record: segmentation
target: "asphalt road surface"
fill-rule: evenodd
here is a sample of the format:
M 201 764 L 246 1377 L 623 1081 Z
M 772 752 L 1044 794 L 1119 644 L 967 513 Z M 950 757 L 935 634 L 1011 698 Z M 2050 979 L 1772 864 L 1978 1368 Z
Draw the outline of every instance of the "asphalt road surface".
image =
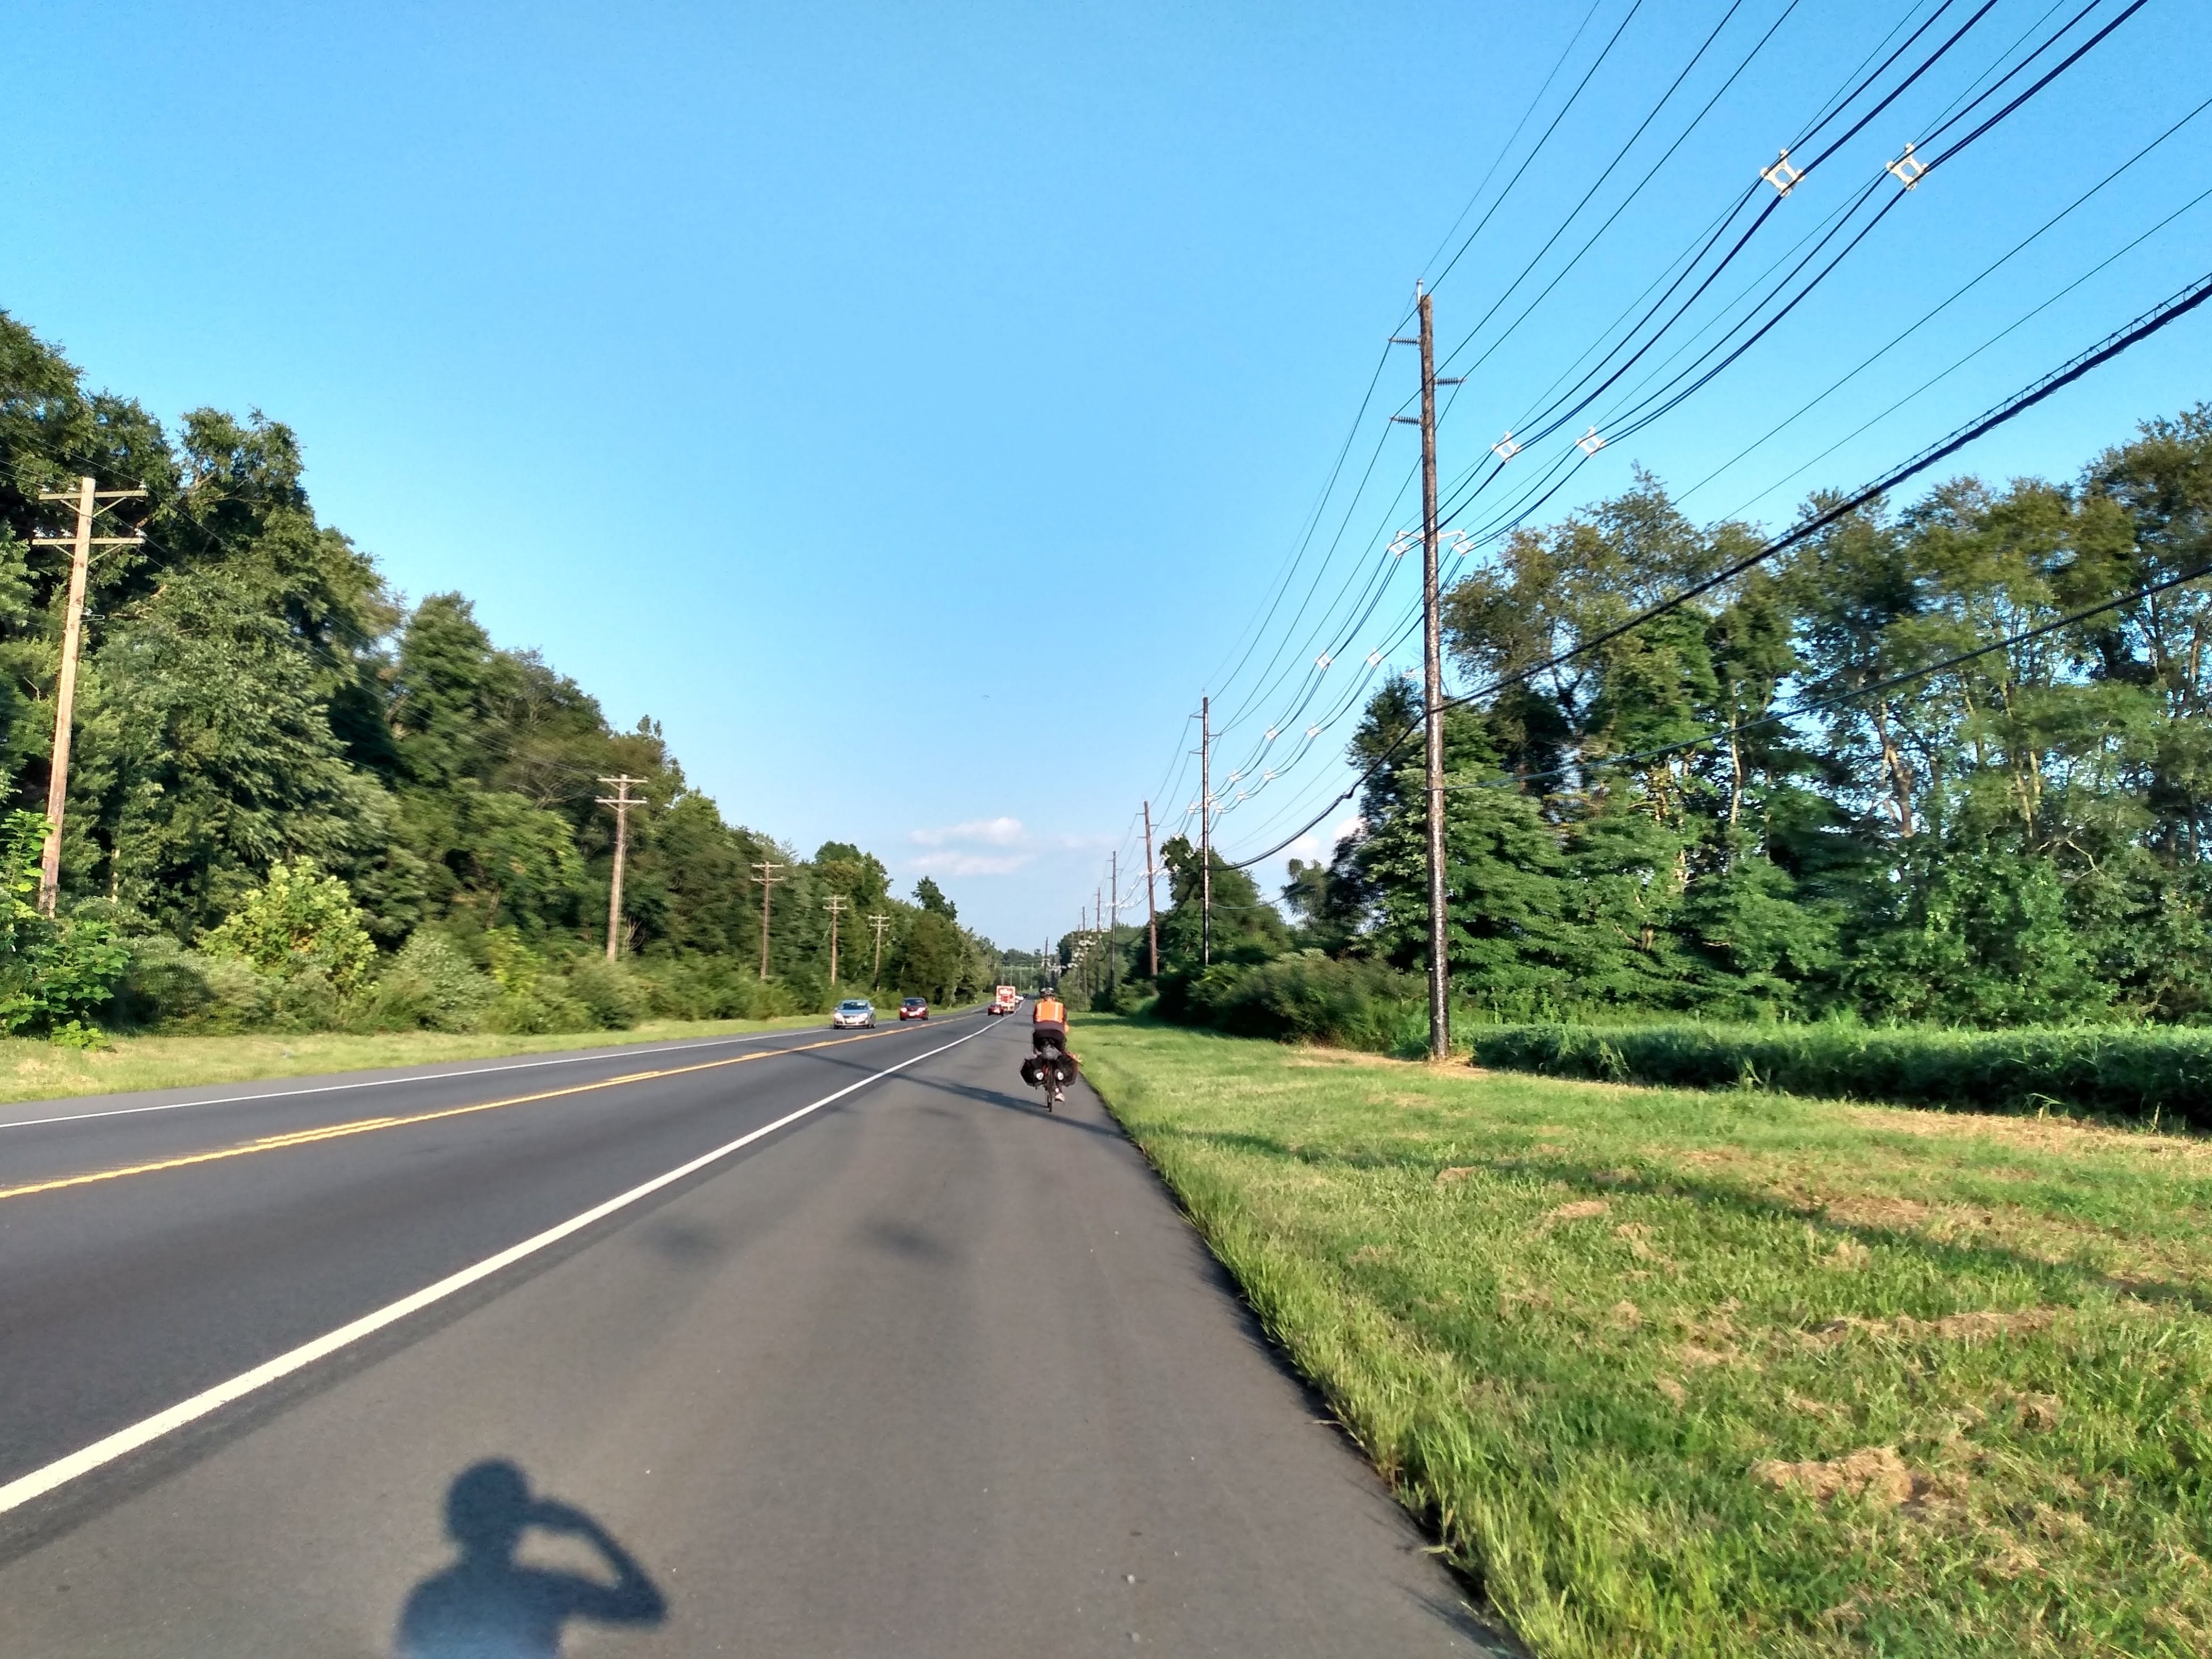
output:
M 1368 1468 L 1270 1351 L 1218 1268 L 1085 1087 L 1051 1117 L 1015 1075 L 1027 1022 L 966 1016 L 871 1033 L 794 1032 L 337 1078 L 0 1108 L 0 1651 L 14 1659 L 135 1656 L 939 1655 L 1507 1653 Z

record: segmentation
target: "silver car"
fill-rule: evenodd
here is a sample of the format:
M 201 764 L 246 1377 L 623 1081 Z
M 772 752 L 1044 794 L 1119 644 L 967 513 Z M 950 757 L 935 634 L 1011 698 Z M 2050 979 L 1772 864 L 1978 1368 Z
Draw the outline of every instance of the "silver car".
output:
M 851 999 L 841 1002 L 833 1012 L 832 1028 L 874 1028 L 876 1024 L 875 1011 L 871 1001 L 860 999 Z

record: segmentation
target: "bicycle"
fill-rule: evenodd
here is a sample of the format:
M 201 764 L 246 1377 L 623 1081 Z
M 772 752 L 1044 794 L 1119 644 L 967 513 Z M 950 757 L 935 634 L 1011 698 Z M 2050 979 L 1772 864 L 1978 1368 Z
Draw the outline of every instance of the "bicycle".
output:
M 1048 1044 L 1024 1060 L 1020 1070 L 1025 1084 L 1044 1090 L 1046 1112 L 1051 1115 L 1065 1103 L 1066 1085 L 1073 1081 L 1078 1070 L 1075 1060 L 1061 1048 Z

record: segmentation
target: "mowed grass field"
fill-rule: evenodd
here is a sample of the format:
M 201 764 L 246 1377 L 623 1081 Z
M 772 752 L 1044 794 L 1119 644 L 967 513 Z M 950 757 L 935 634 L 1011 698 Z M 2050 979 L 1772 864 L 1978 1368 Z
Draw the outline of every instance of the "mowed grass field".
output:
M 2212 1651 L 2212 1142 L 2069 1122 L 1841 1104 L 1749 1091 L 1686 1092 L 1481 1073 L 1092 1018 L 1076 1032 L 1086 1073 L 1171 1185 L 1268 1325 L 1399 1491 L 1540 1656 L 2206 1654 Z
M 653 1021 L 627 1030 L 528 1036 L 414 1032 L 359 1035 L 333 1033 L 115 1036 L 102 1048 L 87 1051 L 26 1039 L 0 1039 L 0 1103 L 263 1079 L 724 1036 L 764 1030 L 828 1025 L 828 1015 L 800 1015 L 766 1020 Z

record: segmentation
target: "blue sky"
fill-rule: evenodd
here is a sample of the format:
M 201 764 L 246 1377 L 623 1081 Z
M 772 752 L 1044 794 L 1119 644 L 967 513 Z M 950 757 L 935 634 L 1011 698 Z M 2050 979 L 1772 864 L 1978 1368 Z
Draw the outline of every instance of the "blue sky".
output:
M 1196 698 L 1231 668 L 1280 580 L 1349 430 L 1354 476 L 1382 445 L 1367 493 L 1339 493 L 1295 580 L 1325 602 L 1381 567 L 1413 445 L 1382 422 L 1414 383 L 1411 353 L 1392 353 L 1364 422 L 1352 418 L 1423 271 L 1498 204 L 1436 294 L 1439 337 L 1454 345 L 1550 235 L 1729 9 L 1728 0 L 1577 0 L 1543 7 L 1251 5 L 94 7 L 17 2 L 0 61 L 15 233 L 0 250 L 0 304 L 165 418 L 201 404 L 264 410 L 301 432 L 315 501 L 411 595 L 460 588 L 503 643 L 540 647 L 625 724 L 649 713 L 726 814 L 808 849 L 831 836 L 873 848 L 908 884 L 931 872 L 985 932 L 1024 945 L 1072 927 L 1148 791 L 1163 823 L 1184 823 Z M 1712 471 L 2192 108 L 2212 86 L 2212 8 L 2154 0 L 2074 70 L 1912 193 L 1801 310 L 1695 400 L 1585 465 L 1544 517 L 1619 489 L 1638 462 L 1681 489 Z M 1688 511 L 1786 520 L 1806 489 L 1869 477 L 2203 272 L 2212 204 L 2190 210 L 2062 298 L 2058 291 L 2212 185 L 2208 114 L 1753 455 L 1687 499 Z M 1802 3 L 1548 301 L 1485 357 L 1443 428 L 1448 475 L 1480 455 L 1777 152 L 1898 21 L 1943 3 Z M 2212 315 L 2199 313 L 1961 457 L 1960 471 L 2070 476 L 2101 446 L 2212 392 Z M 2081 8 L 1999 0 L 1948 57 L 1785 203 L 1732 274 L 1763 270 L 2007 55 Z M 1291 696 L 1322 634 L 1273 623 L 1220 700 L 1225 775 L 1340 702 L 1412 596 L 1410 559 L 1305 708 Z M 1746 0 L 1522 297 L 1617 204 L 1789 3 Z M 1232 857 L 1267 845 L 1340 787 L 1344 720 L 1219 827 Z M 2015 322 L 2014 331 L 1856 438 L 1847 434 Z M 1497 193 L 1595 61 L 1589 82 L 1502 203 Z M 1469 218 L 1460 218 L 1534 98 L 1534 112 Z M 1954 3 L 1924 45 L 1973 14 Z M 2071 41 L 2123 8 L 2104 0 Z

